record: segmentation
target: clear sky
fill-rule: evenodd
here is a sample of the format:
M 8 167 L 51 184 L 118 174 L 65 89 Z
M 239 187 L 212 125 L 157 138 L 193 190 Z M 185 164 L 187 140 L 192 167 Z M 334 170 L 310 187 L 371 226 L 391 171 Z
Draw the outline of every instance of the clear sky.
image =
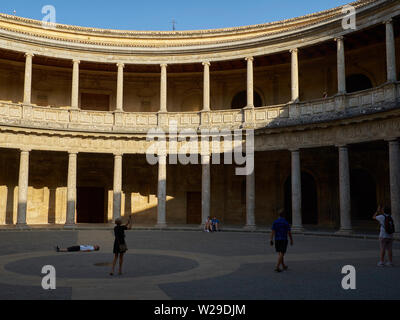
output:
M 53 5 L 56 10 L 56 23 L 93 27 L 129 30 L 172 30 L 172 20 L 176 19 L 176 30 L 207 29 L 239 26 L 269 22 L 295 17 L 339 6 L 351 2 L 351 0 L 246 0 L 239 1 L 232 0 L 110 0 L 0 0 L 0 12 L 10 14 L 16 11 L 16 15 L 39 20 L 43 19 L 42 7 L 46 5 Z

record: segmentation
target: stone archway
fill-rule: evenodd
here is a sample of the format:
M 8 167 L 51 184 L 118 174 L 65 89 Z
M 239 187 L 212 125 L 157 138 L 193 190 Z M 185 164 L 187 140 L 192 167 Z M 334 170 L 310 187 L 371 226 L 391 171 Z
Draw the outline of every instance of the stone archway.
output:
M 314 177 L 310 174 L 306 172 L 302 171 L 301 175 L 302 197 L 302 224 L 318 224 L 318 203 L 317 186 Z M 292 222 L 292 209 L 291 186 L 291 177 L 289 176 L 286 180 L 284 186 L 284 205 L 287 218 L 290 223 Z
M 362 74 L 352 74 L 346 77 L 346 89 L 347 93 L 350 93 L 364 90 L 369 89 L 373 87 L 372 81 L 366 75 Z
M 371 220 L 372 216 L 376 210 L 377 204 L 376 188 L 376 184 L 373 178 L 369 173 L 369 172 L 363 169 L 353 169 L 350 173 L 351 204 L 351 212 L 353 220 Z
M 240 109 L 247 106 L 247 91 L 244 90 L 236 94 L 233 98 L 231 104 L 231 109 Z M 255 91 L 254 92 L 254 107 L 261 107 L 262 105 L 262 100 L 260 95 Z

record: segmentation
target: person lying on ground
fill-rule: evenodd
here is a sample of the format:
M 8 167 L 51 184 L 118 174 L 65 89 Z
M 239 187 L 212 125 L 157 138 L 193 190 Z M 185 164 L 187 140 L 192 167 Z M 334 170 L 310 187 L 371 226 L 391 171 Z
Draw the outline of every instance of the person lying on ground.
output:
M 98 251 L 100 248 L 100 246 L 96 245 L 76 245 L 78 246 L 73 246 L 66 248 L 59 248 L 59 246 L 56 246 L 56 251 L 59 252 L 76 252 L 78 251 L 83 252 L 87 252 Z

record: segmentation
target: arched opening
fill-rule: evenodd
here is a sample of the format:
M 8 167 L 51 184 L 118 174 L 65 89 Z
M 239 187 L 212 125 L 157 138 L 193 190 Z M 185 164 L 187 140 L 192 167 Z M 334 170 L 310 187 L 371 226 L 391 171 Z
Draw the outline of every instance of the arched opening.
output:
M 366 76 L 362 74 L 353 74 L 346 77 L 346 89 L 347 93 L 350 93 L 364 90 L 369 89 L 373 87 L 371 80 Z
M 238 93 L 237 93 L 232 100 L 231 105 L 231 109 L 240 109 L 247 106 L 247 91 L 242 91 Z M 261 107 L 262 105 L 262 100 L 259 94 L 255 91 L 254 92 L 254 107 Z
M 317 190 L 316 183 L 312 175 L 306 172 L 302 172 L 301 175 L 302 202 L 302 224 L 318 224 L 318 205 Z M 290 175 L 285 181 L 284 190 L 284 201 L 285 211 L 287 214 L 287 219 L 291 224 L 292 220 L 292 214 L 291 181 Z
M 376 210 L 377 205 L 376 188 L 376 184 L 374 180 L 370 174 L 366 170 L 360 169 L 353 169 L 350 173 L 350 180 L 351 202 L 351 212 L 353 220 L 370 220 L 372 216 Z

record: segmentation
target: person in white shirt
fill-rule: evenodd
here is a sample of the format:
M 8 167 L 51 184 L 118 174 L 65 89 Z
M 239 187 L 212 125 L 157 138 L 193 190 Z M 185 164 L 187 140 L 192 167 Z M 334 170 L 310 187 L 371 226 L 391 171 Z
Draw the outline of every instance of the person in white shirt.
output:
M 85 252 L 97 251 L 101 248 L 97 245 L 76 245 L 78 246 L 73 246 L 66 248 L 59 248 L 57 245 L 56 250 L 58 252 L 74 252 L 78 251 Z
M 379 236 L 380 244 L 380 260 L 377 265 L 381 267 L 384 266 L 393 266 L 392 254 L 393 234 L 388 232 L 385 228 L 385 222 L 387 218 L 392 224 L 393 222 L 390 214 L 386 212 L 384 208 L 379 205 L 376 212 L 372 217 L 379 222 L 380 226 L 380 232 Z M 388 261 L 385 265 L 385 256 L 387 250 L 388 256 Z

